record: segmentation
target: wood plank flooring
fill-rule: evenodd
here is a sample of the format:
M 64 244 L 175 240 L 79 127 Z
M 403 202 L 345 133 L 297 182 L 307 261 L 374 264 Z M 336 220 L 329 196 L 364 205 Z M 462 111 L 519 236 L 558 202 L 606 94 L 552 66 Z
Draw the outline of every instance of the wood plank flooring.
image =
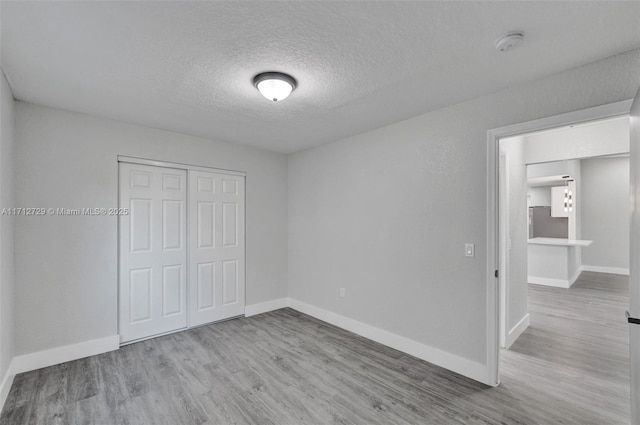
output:
M 303 425 L 308 424 L 468 424 L 569 424 L 628 425 L 629 398 L 627 332 L 623 314 L 628 304 L 627 277 L 585 272 L 571 290 L 530 285 L 531 326 L 501 359 L 502 384 L 494 389 L 350 333 L 290 309 L 219 323 L 126 346 L 121 350 L 17 375 L 0 418 L 0 424 L 130 424 L 134 425 L 243 424 Z
M 594 424 L 629 425 L 630 418 L 628 326 L 624 314 L 629 307 L 628 277 L 603 273 L 583 272 L 577 282 L 569 289 L 556 288 L 538 285 L 529 285 L 529 309 L 531 317 L 531 325 L 514 344 L 510 350 L 502 350 L 501 367 L 502 384 L 500 389 L 521 400 L 522 406 L 528 413 L 530 423 Z

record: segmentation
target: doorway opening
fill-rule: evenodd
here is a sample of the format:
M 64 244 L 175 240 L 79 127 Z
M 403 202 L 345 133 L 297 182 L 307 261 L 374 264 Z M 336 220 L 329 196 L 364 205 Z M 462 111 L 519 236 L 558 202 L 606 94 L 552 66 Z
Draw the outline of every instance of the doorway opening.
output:
M 488 358 L 494 360 L 491 379 L 498 385 L 501 371 L 504 379 L 512 380 L 514 373 L 530 374 L 538 367 L 538 373 L 527 378 L 530 382 L 544 375 L 560 382 L 569 381 L 562 373 L 584 374 L 574 367 L 576 362 L 588 363 L 596 373 L 588 379 L 597 379 L 610 368 L 605 355 L 600 357 L 601 364 L 596 367 L 593 356 L 580 349 L 599 320 L 610 325 L 616 318 L 605 318 L 603 310 L 614 309 L 614 315 L 628 307 L 629 161 L 629 135 L 628 112 L 632 104 L 628 101 L 489 131 L 489 229 L 488 273 L 491 266 L 498 272 L 488 288 L 490 309 L 489 334 L 495 333 Z M 603 342 L 620 351 L 618 358 L 613 354 L 609 360 L 622 368 L 626 382 L 615 386 L 624 393 L 615 397 L 628 405 L 628 336 L 622 313 L 619 329 L 604 330 L 617 338 Z M 609 302 L 614 298 L 618 305 L 597 305 L 598 295 Z M 606 218 L 616 217 L 620 213 L 627 220 L 616 219 L 607 228 Z M 623 247 L 624 253 L 612 249 L 610 239 L 617 236 L 614 247 Z M 602 348 L 603 340 L 594 337 L 593 345 Z M 614 406 L 628 416 L 629 406 Z M 590 382 L 587 386 L 596 387 L 602 382 Z M 617 205 L 607 208 L 615 198 Z M 617 142 L 616 134 L 624 134 Z M 596 310 L 581 309 L 585 305 Z M 588 325 L 589 317 L 595 322 Z
M 500 159 L 499 199 L 500 285 L 500 347 L 508 349 L 530 325 L 527 302 L 528 285 L 532 284 L 570 289 L 583 271 L 629 275 L 629 124 L 628 117 L 622 116 L 503 138 L 499 139 Z

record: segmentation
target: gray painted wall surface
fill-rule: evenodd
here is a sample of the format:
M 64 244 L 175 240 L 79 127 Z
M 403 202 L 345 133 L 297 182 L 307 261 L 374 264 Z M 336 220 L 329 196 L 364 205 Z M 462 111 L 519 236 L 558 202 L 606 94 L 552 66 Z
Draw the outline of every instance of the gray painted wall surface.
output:
M 426 114 L 363 134 L 289 156 L 289 294 L 293 298 L 472 360 L 486 362 L 486 206 L 486 174 L 487 130 L 512 124 L 632 98 L 640 84 L 640 51 L 636 50 L 540 80 Z M 464 258 L 464 242 L 476 243 L 476 258 Z M 339 298 L 340 287 L 346 287 L 346 298 Z
M 246 188 L 246 304 L 252 304 L 287 296 L 287 163 L 284 155 L 213 141 L 25 103 L 17 102 L 15 169 L 17 205 L 30 207 L 103 208 L 117 207 L 117 156 L 122 155 L 242 171 L 247 171 Z M 16 354 L 23 354 L 117 334 L 117 223 L 115 217 L 47 217 L 20 217 L 16 219 Z

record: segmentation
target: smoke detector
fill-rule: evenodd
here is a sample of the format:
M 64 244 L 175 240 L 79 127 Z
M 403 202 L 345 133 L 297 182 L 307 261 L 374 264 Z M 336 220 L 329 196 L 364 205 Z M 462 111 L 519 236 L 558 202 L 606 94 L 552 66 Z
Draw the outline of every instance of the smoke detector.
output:
M 522 41 L 524 36 L 523 32 L 519 31 L 513 31 L 502 35 L 496 40 L 495 44 L 498 51 L 502 52 L 506 52 L 513 49 L 519 45 Z

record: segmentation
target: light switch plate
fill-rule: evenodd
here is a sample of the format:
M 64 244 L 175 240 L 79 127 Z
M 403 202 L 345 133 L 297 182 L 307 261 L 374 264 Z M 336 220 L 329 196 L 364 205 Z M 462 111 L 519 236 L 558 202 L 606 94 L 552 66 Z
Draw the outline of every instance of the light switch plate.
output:
M 468 257 L 475 257 L 475 248 L 474 244 L 470 243 L 466 243 L 468 244 L 465 244 L 465 256 Z

